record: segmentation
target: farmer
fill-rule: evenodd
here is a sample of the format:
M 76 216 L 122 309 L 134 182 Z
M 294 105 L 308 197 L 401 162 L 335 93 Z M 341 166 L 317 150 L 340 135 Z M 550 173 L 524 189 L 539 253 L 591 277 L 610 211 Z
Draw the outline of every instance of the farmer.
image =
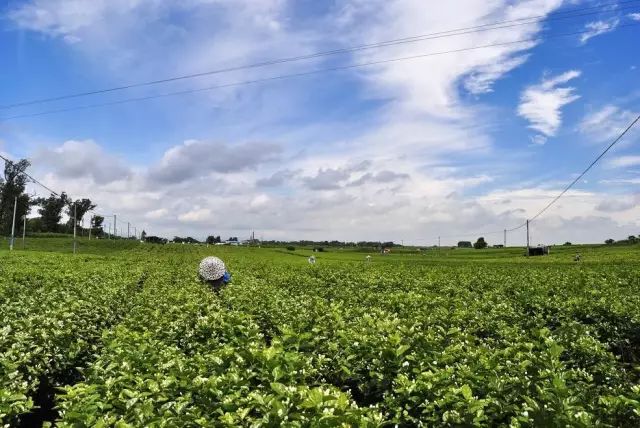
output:
M 575 262 L 579 262 L 581 261 L 581 257 L 580 253 L 576 253 L 575 257 L 574 255 L 574 260 Z
M 231 274 L 226 269 L 224 262 L 217 257 L 211 257 L 207 257 L 200 262 L 199 269 L 199 275 L 201 279 L 207 283 L 216 294 L 227 284 L 231 281 Z

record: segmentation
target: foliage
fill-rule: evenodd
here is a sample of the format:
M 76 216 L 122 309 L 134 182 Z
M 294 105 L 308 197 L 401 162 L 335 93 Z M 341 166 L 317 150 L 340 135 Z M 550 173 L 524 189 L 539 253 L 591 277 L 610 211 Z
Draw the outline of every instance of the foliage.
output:
M 156 236 L 145 236 L 147 237 L 143 240 L 146 242 L 154 244 L 161 244 L 163 245 L 167 243 L 169 241 L 165 238 L 163 238 Z
M 13 223 L 14 205 L 16 208 L 16 230 L 22 230 L 22 223 L 20 220 L 29 213 L 30 204 L 29 197 L 25 192 L 27 178 L 24 173 L 30 165 L 29 161 L 24 159 L 17 162 L 7 161 L 5 165 L 3 178 L 0 182 L 0 232 L 5 236 L 10 235 Z
M 59 196 L 51 195 L 47 198 L 37 198 L 34 203 L 40 207 L 38 211 L 41 217 L 42 222 L 43 232 L 58 232 L 63 210 L 69 203 L 69 198 L 64 192 Z
M 479 237 L 475 243 L 473 245 L 474 248 L 477 249 L 483 249 L 487 248 L 488 245 L 484 238 L 485 237 Z
M 457 243 L 457 247 L 462 248 L 472 248 L 473 246 L 471 242 L 469 241 L 460 241 Z
M 362 264 L 362 255 L 328 251 L 314 267 L 305 263 L 310 250 L 291 252 L 235 247 L 215 247 L 234 275 L 234 281 L 217 296 L 197 280 L 197 264 L 211 249 L 187 245 L 157 246 L 97 240 L 90 245 L 103 245 L 103 254 L 94 256 L 28 252 L 2 253 L 0 284 L 0 362 L 0 418 L 5 425 L 27 424 L 43 384 L 56 386 L 55 409 L 51 422 L 61 427 L 108 426 L 586 426 L 640 426 L 640 270 L 635 249 L 614 247 L 584 248 L 586 263 L 572 264 L 570 256 L 576 249 L 560 249 L 547 258 L 525 259 L 520 250 L 460 251 L 459 259 L 423 255 L 375 257 L 372 263 Z
M 80 200 L 72 201 L 68 201 L 69 205 L 67 207 L 67 215 L 69 218 L 69 224 L 73 227 L 73 220 L 75 217 L 76 226 L 80 226 L 82 220 L 87 212 L 95 209 L 96 205 L 92 203 L 90 199 L 85 198 Z
M 207 237 L 206 242 L 207 244 L 211 245 L 222 242 L 220 236 L 213 236 L 211 235 Z

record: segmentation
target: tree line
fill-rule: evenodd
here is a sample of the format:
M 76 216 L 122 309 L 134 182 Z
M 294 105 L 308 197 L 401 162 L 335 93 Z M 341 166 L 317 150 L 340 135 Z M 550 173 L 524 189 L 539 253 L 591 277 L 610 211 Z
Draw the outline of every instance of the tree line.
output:
M 26 188 L 29 178 L 26 173 L 31 164 L 28 160 L 24 159 L 16 162 L 6 160 L 2 177 L 0 177 L 0 231 L 5 237 L 11 234 L 15 210 L 15 225 L 16 235 L 23 232 L 25 217 L 28 232 L 73 233 L 74 225 L 79 228 L 87 213 L 97 207 L 91 200 L 86 198 L 73 200 L 64 192 L 59 195 L 52 194 L 48 197 L 33 197 L 26 192 Z M 93 216 L 89 225 L 94 235 L 98 236 L 102 234 L 103 216 Z M 33 209 L 37 209 L 38 217 L 28 218 Z M 68 222 L 62 223 L 62 219 L 65 214 L 68 218 Z

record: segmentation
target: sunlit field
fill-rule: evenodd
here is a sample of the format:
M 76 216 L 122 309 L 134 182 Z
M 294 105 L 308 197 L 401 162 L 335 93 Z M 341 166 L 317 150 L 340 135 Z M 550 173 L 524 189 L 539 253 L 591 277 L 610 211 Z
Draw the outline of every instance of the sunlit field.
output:
M 378 426 L 383 425 L 472 426 L 632 426 L 640 424 L 640 267 L 639 246 L 553 247 L 549 256 L 525 258 L 521 248 L 475 250 L 402 248 L 387 255 L 334 248 L 315 254 L 317 263 L 308 264 L 311 249 L 299 249 L 157 245 L 120 241 L 81 240 L 75 257 L 69 239 L 41 238 L 28 241 L 27 250 L 1 251 L 0 314 L 0 417 L 6 426 L 32 426 L 54 421 L 59 426 Z M 197 278 L 197 264 L 207 254 L 223 257 L 234 279 L 218 297 Z M 575 252 L 582 254 L 582 262 L 573 262 Z

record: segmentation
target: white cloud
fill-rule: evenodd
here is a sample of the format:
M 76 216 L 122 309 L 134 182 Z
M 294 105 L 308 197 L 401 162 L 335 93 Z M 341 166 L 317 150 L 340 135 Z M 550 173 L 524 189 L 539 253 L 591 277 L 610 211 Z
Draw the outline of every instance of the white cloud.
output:
M 208 127 L 175 138 L 172 148 L 159 153 L 150 145 L 146 165 L 138 167 L 122 164 L 125 179 L 97 187 L 67 171 L 48 165 L 41 177 L 57 189 L 91 196 L 104 212 L 115 212 L 152 235 L 247 236 L 251 228 L 268 239 L 370 239 L 411 240 L 440 234 L 503 228 L 521 222 L 544 203 L 552 192 L 526 186 L 523 192 L 505 192 L 497 202 L 488 187 L 501 179 L 493 174 L 504 166 L 494 164 L 492 131 L 499 119 L 495 111 L 482 105 L 483 94 L 492 91 L 496 82 L 527 61 L 533 43 L 523 43 L 435 56 L 359 69 L 316 81 L 289 81 L 270 91 L 268 86 L 254 85 L 167 104 L 167 118 L 181 114 L 180 106 L 191 104 L 207 118 Z M 158 70 L 169 76 L 398 38 L 407 35 L 471 26 L 550 13 L 563 4 L 561 0 L 492 1 L 472 0 L 439 4 L 437 8 L 426 8 L 424 0 L 349 0 L 325 4 L 329 12 L 319 20 L 301 19 L 290 11 L 302 3 L 291 0 L 189 0 L 182 2 L 147 0 L 90 1 L 34 0 L 17 3 L 11 16 L 16 26 L 66 41 L 69 49 L 95 65 L 107 82 L 149 80 L 158 77 Z M 586 193 L 568 195 L 572 204 L 562 205 L 548 217 L 556 222 L 533 227 L 541 240 L 599 240 L 604 233 L 637 224 L 637 211 L 610 212 L 601 223 L 595 208 L 605 196 Z M 540 34 L 541 22 L 521 26 L 395 46 L 331 58 L 331 63 L 350 64 L 534 38 Z M 533 110 L 539 133 L 531 139 L 539 144 L 560 128 L 562 106 L 576 98 L 572 88 L 561 87 L 580 73 L 570 72 L 535 85 L 542 106 Z M 367 113 L 349 111 L 325 112 L 334 117 L 310 125 L 302 122 L 309 98 L 344 77 L 354 90 L 343 94 L 356 102 L 373 100 Z M 182 82 L 188 88 L 321 67 L 323 58 L 308 62 L 240 72 Z M 288 109 L 294 113 L 295 127 L 281 119 Z M 220 135 L 230 128 L 237 129 L 237 135 Z M 571 228 L 559 228 L 579 217 Z M 515 235 L 509 239 L 524 241 Z
M 530 136 L 530 140 L 533 145 L 541 146 L 547 143 L 547 137 L 538 134 L 536 135 Z
M 607 33 L 614 30 L 619 24 L 619 19 L 614 18 L 607 20 L 601 20 L 588 23 L 585 26 L 586 33 L 582 34 L 580 38 L 581 43 L 586 43 L 590 39 L 597 36 Z
M 178 221 L 185 223 L 193 223 L 212 222 L 213 218 L 212 211 L 207 208 L 197 208 L 178 215 Z
M 562 123 L 562 114 L 561 109 L 566 105 L 576 100 L 580 97 L 575 94 L 575 88 L 566 86 L 560 86 L 580 76 L 581 72 L 577 70 L 571 70 L 553 77 L 546 77 L 539 83 L 525 88 L 520 98 L 520 103 L 518 107 L 518 114 L 530 122 L 529 128 L 533 129 L 548 137 L 555 136 Z
M 627 15 L 629 18 L 635 21 L 640 21 L 640 13 L 631 13 Z
M 194 140 L 187 140 L 182 144 L 171 148 L 165 152 L 158 166 L 152 169 L 149 176 L 150 180 L 163 184 L 179 183 L 195 177 L 202 177 L 214 172 L 221 173 L 237 172 L 254 168 L 261 164 L 276 159 L 282 150 L 280 146 L 270 143 L 247 143 L 235 145 Z
M 620 156 L 612 159 L 608 162 L 608 166 L 615 168 L 623 168 L 635 166 L 640 166 L 640 156 L 636 155 L 627 155 L 625 156 Z
M 587 114 L 581 121 L 578 126 L 580 133 L 586 136 L 590 141 L 599 143 L 602 142 L 612 140 L 621 134 L 628 126 L 637 115 L 637 114 L 631 111 L 623 109 L 617 106 L 609 104 L 598 110 L 593 111 Z M 629 138 L 637 133 L 632 130 Z
M 130 168 L 125 165 L 124 161 L 110 154 L 94 141 L 90 140 L 77 141 L 70 140 L 65 142 L 60 146 L 54 149 L 42 148 L 34 155 L 34 163 L 51 166 L 53 171 L 62 178 L 91 178 L 95 184 L 102 185 L 128 179 L 132 172 Z

